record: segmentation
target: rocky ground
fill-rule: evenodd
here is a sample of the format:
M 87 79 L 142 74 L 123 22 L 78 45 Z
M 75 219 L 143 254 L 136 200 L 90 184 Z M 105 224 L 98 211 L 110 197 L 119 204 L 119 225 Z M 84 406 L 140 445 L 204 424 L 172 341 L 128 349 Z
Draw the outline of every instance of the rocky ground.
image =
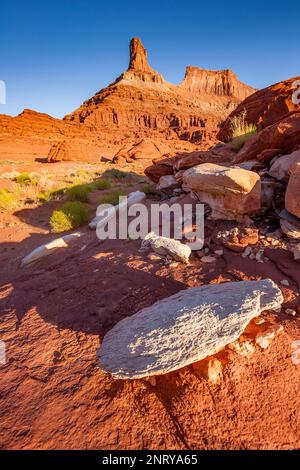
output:
M 53 208 L 51 204 L 38 207 L 31 207 L 23 218 L 7 212 L 1 214 L 5 227 L 1 231 L 1 340 L 7 344 L 7 364 L 1 366 L 0 384 L 1 394 L 1 423 L 0 440 L 2 448 L 27 449 L 81 448 L 92 449 L 158 449 L 206 449 L 271 448 L 290 449 L 299 447 L 299 372 L 292 360 L 293 342 L 299 338 L 298 293 L 300 282 L 299 266 L 274 228 L 263 224 L 260 228 L 261 237 L 252 252 L 258 251 L 260 245 L 266 250 L 264 263 L 243 254 L 253 234 L 245 233 L 232 243 L 228 239 L 228 224 L 207 221 L 205 253 L 193 253 L 188 265 L 167 261 L 152 253 L 139 253 L 140 241 L 129 240 L 100 242 L 93 232 L 83 229 L 84 237 L 77 240 L 69 247 L 20 269 L 20 260 L 35 247 L 51 239 L 46 222 Z M 143 379 L 126 381 L 112 379 L 100 369 L 96 354 L 104 334 L 121 319 L 180 290 L 197 286 L 238 280 L 272 278 L 281 288 L 285 301 L 281 313 L 265 312 L 261 317 L 266 321 L 257 326 L 252 320 L 240 343 L 249 341 L 255 346 L 249 350 L 228 347 L 213 358 L 222 363 L 221 379 L 214 383 L 203 371 L 203 362 L 157 377 L 155 386 Z M 266 351 L 254 343 L 257 333 L 265 331 L 273 325 L 280 325 L 284 329 L 275 336 Z M 242 252 L 236 252 L 236 245 L 242 246 Z M 151 195 L 146 203 L 151 205 Z

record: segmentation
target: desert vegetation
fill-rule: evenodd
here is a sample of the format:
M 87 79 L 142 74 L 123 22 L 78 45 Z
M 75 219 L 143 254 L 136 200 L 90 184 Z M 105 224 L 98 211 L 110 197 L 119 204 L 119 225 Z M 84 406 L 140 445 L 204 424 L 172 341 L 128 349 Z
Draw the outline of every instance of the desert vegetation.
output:
M 231 135 L 232 145 L 235 151 L 239 151 L 243 146 L 247 140 L 257 133 L 257 126 L 251 123 L 247 123 L 247 111 L 244 109 L 241 113 L 237 115 L 232 117 L 230 125 L 231 129 Z

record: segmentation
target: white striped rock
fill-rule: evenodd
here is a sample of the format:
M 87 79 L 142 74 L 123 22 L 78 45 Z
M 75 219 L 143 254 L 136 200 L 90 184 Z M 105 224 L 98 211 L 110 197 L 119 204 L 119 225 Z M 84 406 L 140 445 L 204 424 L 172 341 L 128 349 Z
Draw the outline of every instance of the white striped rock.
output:
M 122 320 L 111 329 L 105 336 L 97 353 L 102 369 L 111 374 L 114 378 L 125 379 L 140 378 L 168 373 L 201 360 L 216 353 L 239 338 L 252 318 L 259 316 L 262 311 L 270 309 L 277 309 L 283 301 L 281 292 L 277 285 L 269 279 L 258 281 L 252 281 L 232 282 L 215 285 L 208 285 L 181 291 L 173 296 L 157 302 L 133 315 Z

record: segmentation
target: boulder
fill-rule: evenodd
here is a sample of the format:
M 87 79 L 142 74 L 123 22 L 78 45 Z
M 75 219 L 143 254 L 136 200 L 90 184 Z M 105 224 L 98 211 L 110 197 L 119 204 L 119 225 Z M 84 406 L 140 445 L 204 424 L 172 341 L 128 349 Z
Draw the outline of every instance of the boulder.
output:
M 298 164 L 293 164 L 290 170 L 291 175 L 289 181 L 286 191 L 285 198 L 285 206 L 287 211 L 296 217 L 300 218 L 300 163 L 296 163 Z
M 290 168 L 299 162 L 300 162 L 300 150 L 296 150 L 290 154 L 282 156 L 275 161 L 271 166 L 269 171 L 269 175 L 276 179 L 280 181 L 288 182 L 290 175 Z
M 262 311 L 279 308 L 283 301 L 283 297 L 277 285 L 269 279 L 258 281 L 229 282 L 217 285 L 207 285 L 181 291 L 142 310 L 133 315 L 122 320 L 113 327 L 104 337 L 101 345 L 97 353 L 102 369 L 118 379 L 133 379 L 162 374 L 177 370 L 213 355 L 238 339 L 253 318 L 259 316 Z
M 141 250 L 142 251 L 146 250 L 148 247 L 158 254 L 164 256 L 169 256 L 176 260 L 184 263 L 188 263 L 191 252 L 191 248 L 187 245 L 185 245 L 178 240 L 160 236 L 156 235 L 154 232 L 150 232 L 145 238 L 142 243 Z
M 243 220 L 243 216 L 247 214 L 251 215 L 259 211 L 260 207 L 261 191 L 260 177 L 257 173 L 235 167 L 231 168 L 218 165 L 211 163 L 207 163 L 188 169 L 183 176 L 183 188 L 194 193 L 201 202 L 206 203 L 211 207 L 212 211 L 211 217 L 215 219 L 234 220 Z

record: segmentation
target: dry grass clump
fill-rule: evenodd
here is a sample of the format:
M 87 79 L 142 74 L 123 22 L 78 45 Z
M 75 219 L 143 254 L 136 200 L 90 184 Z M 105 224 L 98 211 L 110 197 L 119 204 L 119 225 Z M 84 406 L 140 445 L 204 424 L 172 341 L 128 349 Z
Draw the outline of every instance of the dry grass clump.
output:
M 231 124 L 230 126 L 231 130 L 231 134 L 232 144 L 235 151 L 239 151 L 243 146 L 247 140 L 257 133 L 257 126 L 251 123 L 247 123 L 247 113 L 245 109 L 238 115 L 231 118 Z

